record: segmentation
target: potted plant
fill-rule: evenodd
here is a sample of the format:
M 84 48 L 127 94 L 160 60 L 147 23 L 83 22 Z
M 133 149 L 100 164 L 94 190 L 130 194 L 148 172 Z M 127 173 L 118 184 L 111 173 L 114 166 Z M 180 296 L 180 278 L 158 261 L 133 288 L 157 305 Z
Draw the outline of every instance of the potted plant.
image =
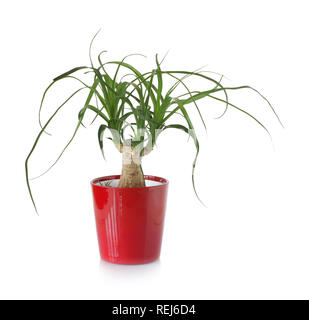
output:
M 26 159 L 25 167 L 27 184 L 32 203 L 36 207 L 29 181 L 28 162 L 41 136 L 48 133 L 47 128 L 61 108 L 74 96 L 84 90 L 88 90 L 88 96 L 78 114 L 78 122 L 73 135 L 55 162 L 48 170 L 55 165 L 75 137 L 83 122 L 86 113 L 93 113 L 94 117 L 92 123 L 99 119 L 98 136 L 99 145 L 104 157 L 104 132 L 109 131 L 111 135 L 110 139 L 122 156 L 122 171 L 120 175 L 113 175 L 97 178 L 91 181 L 99 246 L 102 259 L 110 262 L 124 264 L 135 264 L 151 262 L 157 259 L 160 253 L 168 186 L 168 181 L 164 178 L 147 175 L 142 172 L 142 158 L 152 152 L 159 135 L 166 129 L 182 130 L 192 137 L 196 150 L 192 168 L 192 182 L 194 191 L 198 198 L 194 183 L 194 170 L 199 150 L 199 144 L 190 115 L 191 109 L 195 107 L 204 126 L 206 126 L 198 105 L 199 101 L 206 98 L 217 100 L 225 104 L 224 115 L 228 107 L 236 109 L 253 120 L 268 133 L 267 128 L 255 117 L 243 109 L 231 103 L 228 99 L 228 92 L 232 90 L 250 89 L 256 92 L 265 100 L 281 124 L 280 119 L 267 99 L 250 86 L 226 87 L 222 85 L 222 76 L 217 80 L 203 71 L 165 70 L 161 68 L 162 62 L 155 55 L 155 69 L 142 73 L 138 68 L 127 62 L 128 56 L 120 61 L 102 61 L 102 51 L 97 58 L 97 66 L 93 62 L 91 55 L 92 38 L 90 48 L 90 66 L 77 67 L 55 78 L 44 92 L 39 111 L 40 116 L 46 92 L 56 83 L 67 77 L 81 83 L 81 88 L 73 92 L 54 112 L 44 124 L 39 120 L 41 129 Z M 191 78 L 197 78 L 212 86 L 202 91 L 189 89 L 186 82 Z M 93 76 L 89 85 L 75 74 L 81 70 Z M 172 84 L 166 87 L 166 79 L 173 80 Z M 220 91 L 225 97 L 216 96 Z M 183 92 L 175 93 L 182 88 Z M 108 70 L 113 65 L 113 71 Z

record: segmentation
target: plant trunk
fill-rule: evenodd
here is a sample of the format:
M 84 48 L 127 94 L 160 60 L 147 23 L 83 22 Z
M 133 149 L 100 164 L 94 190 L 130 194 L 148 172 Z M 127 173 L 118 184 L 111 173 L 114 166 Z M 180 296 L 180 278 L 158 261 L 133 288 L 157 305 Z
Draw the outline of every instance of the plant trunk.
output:
M 141 158 L 138 151 L 134 151 L 130 146 L 123 146 L 122 153 L 122 171 L 118 187 L 124 188 L 143 187 L 145 186 L 145 181 L 141 166 Z

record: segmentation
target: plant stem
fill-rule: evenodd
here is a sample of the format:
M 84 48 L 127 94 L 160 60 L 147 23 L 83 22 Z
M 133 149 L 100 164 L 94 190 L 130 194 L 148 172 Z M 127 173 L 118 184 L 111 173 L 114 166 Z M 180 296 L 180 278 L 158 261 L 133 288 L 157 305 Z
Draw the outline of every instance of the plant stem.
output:
M 143 187 L 145 186 L 145 181 L 143 173 L 141 167 L 141 157 L 139 152 L 130 146 L 123 146 L 122 151 L 122 171 L 118 187 L 124 188 Z

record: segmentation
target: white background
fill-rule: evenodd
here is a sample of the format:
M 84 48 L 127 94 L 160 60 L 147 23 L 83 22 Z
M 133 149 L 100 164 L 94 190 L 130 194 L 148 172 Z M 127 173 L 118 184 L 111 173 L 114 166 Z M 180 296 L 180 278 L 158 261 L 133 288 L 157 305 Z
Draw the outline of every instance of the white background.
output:
M 11 0 L 0 3 L 1 57 L 1 120 L 0 283 L 0 298 L 5 299 L 160 299 L 309 299 L 309 271 L 308 138 L 308 70 L 308 33 L 309 27 L 307 1 L 142 1 L 17 1 Z M 191 166 L 195 149 L 183 133 L 171 131 L 159 140 L 157 149 L 144 160 L 144 173 L 167 177 L 171 181 L 161 259 L 154 263 L 137 266 L 121 266 L 102 262 L 99 257 L 89 181 L 94 177 L 120 173 L 121 158 L 107 139 L 107 163 L 102 160 L 96 137 L 97 124 L 87 130 L 82 129 L 68 151 L 50 173 L 32 183 L 40 215 L 35 214 L 26 189 L 24 170 L 24 161 L 38 132 L 37 113 L 43 91 L 54 77 L 76 66 L 88 64 L 88 46 L 92 36 L 101 27 L 101 32 L 95 43 L 94 52 L 107 49 L 109 59 L 119 59 L 131 52 L 145 53 L 149 59 L 132 60 L 153 68 L 155 52 L 162 56 L 170 49 L 164 68 L 194 70 L 206 64 L 207 68 L 227 75 L 227 85 L 249 84 L 263 92 L 272 102 L 285 125 L 283 130 L 263 100 L 252 92 L 244 91 L 231 95 L 231 101 L 255 114 L 272 131 L 273 143 L 254 121 L 230 108 L 224 118 L 217 120 L 212 119 L 223 110 L 222 106 L 207 100 L 200 104 L 208 126 L 208 136 L 198 127 L 202 148 L 196 171 L 197 188 L 207 205 L 207 210 L 195 199 L 191 184 Z M 63 112 L 51 128 L 53 137 L 44 137 L 30 163 L 32 177 L 39 174 L 53 161 L 71 133 L 82 101 L 76 98 Z M 56 88 L 48 94 L 43 121 L 73 88 L 70 83 Z

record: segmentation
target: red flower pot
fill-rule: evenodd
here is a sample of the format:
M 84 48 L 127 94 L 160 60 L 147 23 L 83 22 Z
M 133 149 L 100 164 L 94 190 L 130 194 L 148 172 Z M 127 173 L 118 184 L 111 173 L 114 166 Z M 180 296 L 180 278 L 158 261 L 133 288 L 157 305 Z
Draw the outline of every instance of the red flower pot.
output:
M 151 186 L 132 188 L 121 188 L 105 185 L 104 182 L 121 178 L 118 174 L 94 179 L 91 183 L 93 195 L 97 231 L 100 253 L 102 259 L 109 262 L 121 264 L 141 264 L 151 262 L 159 258 L 162 238 L 168 187 L 168 181 L 162 178 L 153 176 L 145 176 L 146 184 L 152 184 Z

